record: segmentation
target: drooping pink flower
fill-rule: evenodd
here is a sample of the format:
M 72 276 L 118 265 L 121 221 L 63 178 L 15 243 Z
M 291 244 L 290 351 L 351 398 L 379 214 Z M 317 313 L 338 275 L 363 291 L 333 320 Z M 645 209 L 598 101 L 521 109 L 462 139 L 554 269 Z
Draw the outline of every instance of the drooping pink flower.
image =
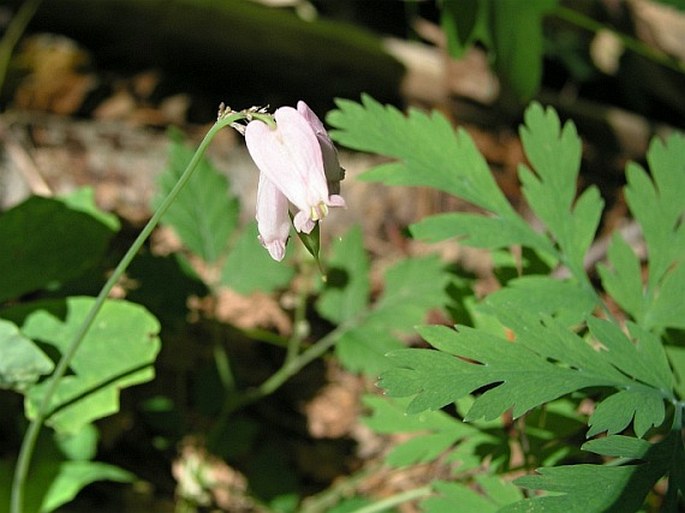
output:
M 284 257 L 290 230 L 290 221 L 288 213 L 288 201 L 284 194 L 268 179 L 264 173 L 260 173 L 257 193 L 256 214 L 260 242 L 268 251 L 274 260 L 281 261 Z
M 317 221 L 322 219 L 328 214 L 328 207 L 345 206 L 344 198 L 336 194 L 330 196 L 325 173 L 322 148 L 314 128 L 303 114 L 291 107 L 280 107 L 274 114 L 276 127 L 272 128 L 262 121 L 256 119 L 250 122 L 245 129 L 245 140 L 250 155 L 261 172 L 298 210 L 293 219 L 293 224 L 298 231 L 310 233 Z M 281 226 L 271 225 L 277 217 L 272 217 L 262 214 L 264 229 L 271 233 L 281 233 Z M 268 210 L 267 195 L 263 195 L 263 203 L 257 208 L 260 212 Z M 262 234 L 263 241 L 268 239 Z
M 344 170 L 340 165 L 337 151 L 322 122 L 304 101 L 298 101 L 297 108 L 298 112 L 305 118 L 315 133 L 321 149 L 325 175 L 330 194 L 334 195 L 340 193 L 340 183 L 344 178 Z

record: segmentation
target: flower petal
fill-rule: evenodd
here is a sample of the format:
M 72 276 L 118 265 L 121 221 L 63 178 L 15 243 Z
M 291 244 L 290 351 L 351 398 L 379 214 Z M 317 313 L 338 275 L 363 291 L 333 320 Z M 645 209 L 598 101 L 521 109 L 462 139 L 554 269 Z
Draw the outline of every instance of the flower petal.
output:
M 259 234 L 259 239 L 262 245 L 267 249 L 274 260 L 280 261 L 284 258 L 286 246 L 290 230 L 290 221 L 288 213 L 288 201 L 284 194 L 262 173 L 260 173 L 257 195 L 256 216 Z
M 263 121 L 254 120 L 247 125 L 245 137 L 248 151 L 259 168 L 268 178 L 301 211 L 307 212 L 328 200 L 328 190 L 324 173 L 321 150 L 314 132 L 302 115 L 290 107 L 282 107 L 275 112 L 276 128 L 271 130 Z

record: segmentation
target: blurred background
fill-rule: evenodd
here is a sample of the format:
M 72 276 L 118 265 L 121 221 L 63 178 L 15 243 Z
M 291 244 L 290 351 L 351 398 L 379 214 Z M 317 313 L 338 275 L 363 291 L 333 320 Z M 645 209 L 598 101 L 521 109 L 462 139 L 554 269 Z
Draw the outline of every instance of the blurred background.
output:
M 627 210 L 620 193 L 628 160 L 643 160 L 650 138 L 685 128 L 685 0 L 182 0 L 3 0 L 0 11 L 0 214 L 31 195 L 53 196 L 92 186 L 98 206 L 120 217 L 124 227 L 112 245 L 118 255 L 149 218 L 159 176 L 167 164 L 172 139 L 184 138 L 193 147 L 212 125 L 221 102 L 237 110 L 255 105 L 275 108 L 305 100 L 323 120 L 339 97 L 358 101 L 363 93 L 400 108 L 436 109 L 470 133 L 511 202 L 522 209 L 516 167 L 524 158 L 517 131 L 523 111 L 532 99 L 556 108 L 563 119 L 574 119 L 584 144 L 580 186 L 597 183 L 608 204 L 601 230 L 607 233 L 624 222 Z M 359 398 L 365 386 L 355 376 L 319 366 L 294 383 L 280 399 L 237 421 L 237 435 L 254 442 L 255 419 L 289 437 L 287 446 L 273 441 L 242 457 L 254 467 L 249 475 L 251 490 L 274 495 L 272 483 L 318 493 L 340 477 L 369 464 L 358 448 L 370 441 L 349 427 L 358 425 Z M 152 486 L 107 505 L 113 490 L 101 484 L 75 510 L 171 511 L 176 481 L 170 469 L 199 457 L 192 444 L 178 445 L 193 426 L 201 431 L 205 412 L 212 412 L 211 382 L 189 399 L 188 423 L 179 422 L 180 412 L 140 407 L 150 398 L 143 388 L 128 396 L 120 414 L 101 423 L 100 458 L 128 468 Z M 349 208 L 327 218 L 324 237 L 331 237 L 360 222 L 366 248 L 372 259 L 372 275 L 394 258 L 423 251 L 407 234 L 406 227 L 427 214 L 467 207 L 450 201 L 435 191 L 387 188 L 354 180 L 359 173 L 378 163 L 375 157 L 341 151 L 341 160 L 348 173 L 342 189 Z M 252 219 L 257 174 L 236 131 L 221 131 L 208 153 L 215 166 L 230 178 L 231 190 L 241 199 L 243 220 Z M 195 305 L 193 311 L 212 310 L 210 317 L 242 329 L 269 329 L 282 332 L 291 328 L 288 308 L 267 297 L 248 304 L 233 294 L 221 304 Z M 0 460 L 12 461 L 22 433 L 13 417 L 23 416 L 19 396 L 1 395 L 0 400 Z M 321 391 L 326 380 L 336 382 L 343 397 L 304 412 L 310 425 L 334 413 L 330 431 L 318 437 L 285 417 Z M 184 371 L 205 378 L 195 357 L 181 352 L 160 356 L 157 388 L 172 382 Z M 214 326 L 193 324 L 180 335 L 164 325 L 164 342 L 210 361 L 201 337 Z M 244 355 L 256 376 L 268 375 L 280 355 L 249 347 Z M 462 253 L 459 263 L 480 278 L 489 276 L 481 257 Z M 158 237 L 151 246 L 154 257 L 178 250 L 178 241 Z M 244 495 L 246 484 L 230 467 L 216 467 Z M 368 484 L 370 492 L 381 492 L 393 483 L 382 479 Z M 187 321 L 185 297 L 179 298 L 177 322 Z M 281 462 L 269 459 L 279 451 L 288 452 Z M 240 501 L 232 502 L 229 511 L 243 511 Z M 257 309 L 264 315 L 248 318 L 245 312 Z M 165 278 L 154 284 L 163 295 Z

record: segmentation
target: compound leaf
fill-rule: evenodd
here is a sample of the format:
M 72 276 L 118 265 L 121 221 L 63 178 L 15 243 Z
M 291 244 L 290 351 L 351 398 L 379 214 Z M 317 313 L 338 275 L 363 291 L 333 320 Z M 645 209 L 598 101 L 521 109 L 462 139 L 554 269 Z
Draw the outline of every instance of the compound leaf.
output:
M 554 494 L 516 502 L 501 509 L 498 513 L 620 513 L 639 510 L 647 494 L 662 476 L 670 474 L 672 481 L 669 486 L 682 489 L 683 483 L 676 477 L 683 474 L 680 468 L 684 454 L 682 440 L 679 432 L 675 431 L 662 441 L 653 444 L 639 439 L 615 435 L 585 443 L 583 449 L 607 456 L 614 456 L 639 460 L 640 462 L 609 466 L 585 464 L 537 469 L 538 475 L 525 476 L 516 480 L 515 484 L 528 488 L 548 491 Z
M 675 133 L 664 142 L 657 139 L 653 140 L 646 156 L 652 177 L 638 164 L 630 163 L 626 170 L 628 184 L 625 189 L 625 196 L 631 212 L 640 225 L 646 242 L 649 258 L 647 283 L 643 285 L 639 262 L 630 248 L 618 236 L 614 237 L 608 253 L 609 266 L 599 267 L 603 285 L 621 307 L 645 328 L 659 330 L 670 327 L 685 328 L 685 304 L 681 299 L 682 291 L 685 286 L 685 224 L 683 220 L 685 209 L 682 198 L 685 193 L 685 136 Z
M 466 420 L 494 419 L 512 407 L 515 419 L 531 409 L 580 389 L 591 387 L 611 387 L 630 393 L 631 404 L 638 423 L 635 428 L 643 434 L 648 426 L 661 424 L 664 412 L 654 407 L 655 402 L 674 399 L 672 387 L 664 390 L 662 377 L 644 371 L 635 361 L 643 359 L 646 367 L 651 367 L 650 344 L 634 344 L 624 336 L 619 339 L 615 330 L 606 329 L 606 321 L 590 320 L 591 333 L 605 349 L 599 350 L 549 316 L 532 314 L 514 304 L 502 304 L 492 310 L 501 322 L 514 332 L 515 342 L 463 326 L 455 330 L 440 326 L 428 326 L 418 329 L 421 334 L 437 351 L 414 349 L 400 350 L 390 354 L 395 366 L 383 374 L 380 383 L 392 397 L 415 396 L 406 410 L 411 413 L 440 408 L 482 387 L 490 387 L 480 394 L 466 416 Z M 601 415 L 594 419 L 593 432 L 615 432 L 618 423 Z M 649 403 L 643 400 L 646 394 L 650 397 Z M 639 337 L 649 335 L 640 331 Z

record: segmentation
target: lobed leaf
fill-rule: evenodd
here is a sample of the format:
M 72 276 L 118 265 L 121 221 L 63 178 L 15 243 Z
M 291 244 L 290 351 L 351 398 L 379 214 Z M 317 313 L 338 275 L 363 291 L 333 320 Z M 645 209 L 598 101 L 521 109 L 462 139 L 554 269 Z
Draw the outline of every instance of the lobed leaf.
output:
M 685 193 L 685 136 L 675 133 L 664 142 L 656 139 L 651 143 L 647 156 L 651 176 L 638 164 L 630 163 L 626 170 L 628 184 L 625 189 L 625 195 L 632 214 L 641 226 L 647 247 L 649 259 L 647 283 L 643 285 L 637 257 L 618 236 L 614 237 L 608 253 L 609 266 L 599 267 L 602 284 L 621 307 L 646 329 L 661 330 L 670 327 L 685 328 L 685 304 L 681 301 L 682 291 L 685 286 L 685 209 L 682 198 Z
M 396 351 L 390 355 L 395 365 L 381 376 L 380 384 L 391 397 L 415 396 L 406 410 L 411 413 L 440 408 L 471 392 L 487 387 L 477 398 L 466 416 L 466 420 L 494 419 L 511 408 L 515 419 L 531 409 L 575 391 L 591 387 L 609 387 L 624 391 L 623 400 L 628 401 L 632 409 L 619 420 L 605 412 L 615 410 L 611 401 L 593 420 L 593 433 L 607 431 L 611 434 L 624 427 L 635 416 L 636 430 L 641 436 L 651 426 L 660 425 L 664 419 L 663 403 L 661 409 L 655 404 L 674 399 L 672 386 L 667 387 L 665 361 L 654 347 L 650 335 L 643 332 L 637 333 L 641 343 L 634 344 L 618 331 L 607 327 L 608 321 L 589 320 L 591 332 L 604 349 L 597 349 L 550 317 L 534 315 L 513 304 L 505 303 L 491 309 L 501 322 L 513 331 L 516 338 L 514 342 L 461 325 L 455 330 L 439 326 L 424 326 L 418 331 L 437 351 L 414 349 Z M 653 371 L 656 361 L 663 367 L 656 375 Z
M 53 371 L 54 365 L 52 361 L 33 341 L 21 334 L 16 325 L 0 318 L 0 358 L 0 389 L 10 389 L 20 392 L 24 392 L 38 381 L 40 377 Z
M 171 226 L 189 250 L 202 258 L 205 262 L 214 263 L 222 256 L 238 221 L 239 205 L 235 197 L 230 196 L 228 180 L 204 157 L 199 163 L 193 175 L 163 217 L 162 222 Z M 158 179 L 159 192 L 152 204 L 157 205 L 173 189 L 192 158 L 194 151 L 184 146 L 177 136 L 173 136 L 171 142 L 168 166 Z
M 681 462 L 684 455 L 681 436 L 676 430 L 659 443 L 651 443 L 633 438 L 620 436 L 612 436 L 588 442 L 582 448 L 604 455 L 635 459 L 640 461 L 617 466 L 584 464 L 538 469 L 538 474 L 516 479 L 515 484 L 528 488 L 547 491 L 553 494 L 520 501 L 500 509 L 499 513 L 621 513 L 640 510 L 647 494 L 662 476 L 670 474 L 673 481 L 668 485 L 683 491 Z M 666 495 L 666 503 L 678 498 L 677 490 L 673 496 Z M 664 505 L 665 510 L 675 511 L 676 503 Z
M 596 187 L 590 187 L 574 202 L 581 155 L 581 143 L 573 123 L 569 121 L 562 126 L 555 111 L 550 108 L 545 109 L 534 101 L 525 112 L 525 125 L 521 127 L 520 134 L 526 155 L 534 171 L 523 165 L 519 166 L 519 177 L 523 185 L 522 192 L 534 213 L 544 224 L 558 245 L 565 262 L 578 280 L 587 281 L 583 266 L 583 258 L 593 240 L 602 213 L 603 203 Z
M 154 376 L 152 365 L 160 347 L 158 321 L 141 306 L 123 301 L 107 300 L 70 364 L 70 373 L 61 380 L 50 405 L 46 423 L 58 432 L 71 433 L 79 432 L 89 422 L 119 411 L 119 389 L 151 380 Z M 1 315 L 20 324 L 23 335 L 50 345 L 61 353 L 65 351 L 93 304 L 93 298 L 75 297 L 64 300 L 49 300 L 19 306 L 4 310 Z M 43 382 L 30 388 L 25 405 L 27 418 L 34 418 L 48 383 Z

